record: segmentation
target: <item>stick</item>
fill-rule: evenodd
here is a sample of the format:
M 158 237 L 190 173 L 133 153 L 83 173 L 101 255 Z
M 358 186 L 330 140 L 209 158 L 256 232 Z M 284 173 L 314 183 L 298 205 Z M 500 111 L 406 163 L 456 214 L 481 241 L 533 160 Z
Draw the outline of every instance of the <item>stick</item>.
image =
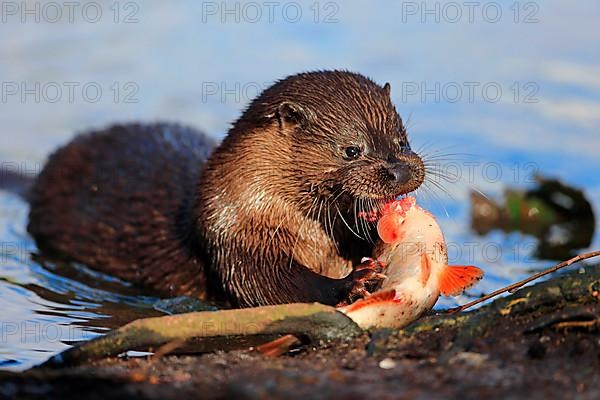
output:
M 497 290 L 478 299 L 465 304 L 461 306 L 449 309 L 445 312 L 452 314 L 462 311 L 505 292 L 513 292 L 517 289 L 528 283 L 541 277 L 573 264 L 579 261 L 595 257 L 600 255 L 600 251 L 595 251 L 578 255 L 568 260 L 562 262 L 550 268 L 533 275 L 523 280 Z
M 287 334 L 304 335 L 315 341 L 358 336 L 363 331 L 349 317 L 332 307 L 316 303 L 294 303 L 243 309 L 196 312 L 135 320 L 107 334 L 66 350 L 48 360 L 38 368 L 54 368 L 80 364 L 91 360 L 120 354 L 128 350 L 141 350 L 158 349 L 160 354 L 179 348 L 185 344 L 191 345 L 189 351 L 210 351 L 226 348 L 230 345 L 234 348 L 244 348 L 249 346 L 242 338 L 250 341 L 254 338 L 262 343 L 275 337 Z

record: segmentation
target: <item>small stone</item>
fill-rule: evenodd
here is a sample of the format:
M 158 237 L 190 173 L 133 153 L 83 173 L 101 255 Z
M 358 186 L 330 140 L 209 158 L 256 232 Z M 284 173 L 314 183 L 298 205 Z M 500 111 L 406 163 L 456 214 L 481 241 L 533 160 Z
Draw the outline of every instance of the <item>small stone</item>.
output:
M 539 342 L 542 343 L 546 343 L 551 341 L 551 338 L 549 336 L 545 335 L 539 338 Z
M 449 361 L 450 364 L 461 362 L 468 365 L 473 366 L 478 366 L 482 365 L 486 361 L 487 361 L 489 357 L 487 354 L 483 354 L 474 352 L 460 352 L 453 356 Z
M 385 358 L 379 362 L 379 368 L 387 370 L 395 368 L 396 364 L 396 363 L 393 359 L 389 358 Z

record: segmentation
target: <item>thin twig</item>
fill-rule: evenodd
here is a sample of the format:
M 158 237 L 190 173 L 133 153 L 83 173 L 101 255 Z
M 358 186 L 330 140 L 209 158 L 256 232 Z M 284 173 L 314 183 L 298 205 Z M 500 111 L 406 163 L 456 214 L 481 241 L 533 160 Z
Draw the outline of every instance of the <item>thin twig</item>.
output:
M 505 292 L 513 292 L 517 289 L 528 283 L 541 277 L 573 264 L 579 261 L 595 257 L 600 255 L 600 251 L 593 251 L 595 252 L 584 253 L 570 259 L 562 262 L 550 268 L 533 275 L 523 280 L 497 290 L 478 299 L 470 302 L 458 307 L 452 308 L 447 310 L 447 313 L 451 314 L 462 311 L 473 306 L 496 296 Z

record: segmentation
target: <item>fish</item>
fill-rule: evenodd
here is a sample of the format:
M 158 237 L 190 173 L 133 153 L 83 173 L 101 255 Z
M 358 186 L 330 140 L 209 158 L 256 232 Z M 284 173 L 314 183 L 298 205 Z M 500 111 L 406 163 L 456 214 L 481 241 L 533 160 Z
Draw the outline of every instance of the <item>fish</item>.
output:
M 351 304 L 337 308 L 362 328 L 401 328 L 416 320 L 433 308 L 440 295 L 455 296 L 477 283 L 483 276 L 483 270 L 473 265 L 449 266 L 446 243 L 441 229 L 433 215 L 418 205 L 415 198 L 410 195 L 386 204 L 382 209 L 377 225 L 377 231 L 381 241 L 374 253 L 375 257 L 362 260 L 381 266 L 385 277 L 379 290 Z

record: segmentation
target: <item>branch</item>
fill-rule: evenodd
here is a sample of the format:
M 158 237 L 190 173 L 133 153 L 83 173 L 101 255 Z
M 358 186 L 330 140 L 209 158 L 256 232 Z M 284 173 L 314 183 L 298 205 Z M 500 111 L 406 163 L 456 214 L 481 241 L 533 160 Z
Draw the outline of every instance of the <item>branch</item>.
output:
M 191 352 L 204 352 L 227 348 L 242 348 L 264 343 L 281 335 L 290 334 L 307 337 L 312 341 L 355 337 L 363 332 L 349 317 L 332 307 L 316 303 L 310 304 L 296 303 L 252 308 L 197 312 L 136 320 L 120 328 L 105 335 L 71 348 L 51 358 L 40 366 L 40 368 L 53 368 L 80 364 L 91 360 L 109 356 L 115 356 L 129 350 L 158 350 L 163 352 L 171 347 L 180 348 L 184 347 Z
M 449 309 L 446 312 L 450 314 L 460 312 L 475 305 L 485 301 L 505 292 L 513 293 L 517 289 L 528 283 L 541 277 L 573 264 L 579 261 L 595 257 L 600 255 L 600 251 L 595 251 L 593 252 L 584 253 L 570 259 L 562 262 L 550 268 L 535 274 L 523 280 L 497 290 L 478 299 L 465 304 L 461 306 Z

